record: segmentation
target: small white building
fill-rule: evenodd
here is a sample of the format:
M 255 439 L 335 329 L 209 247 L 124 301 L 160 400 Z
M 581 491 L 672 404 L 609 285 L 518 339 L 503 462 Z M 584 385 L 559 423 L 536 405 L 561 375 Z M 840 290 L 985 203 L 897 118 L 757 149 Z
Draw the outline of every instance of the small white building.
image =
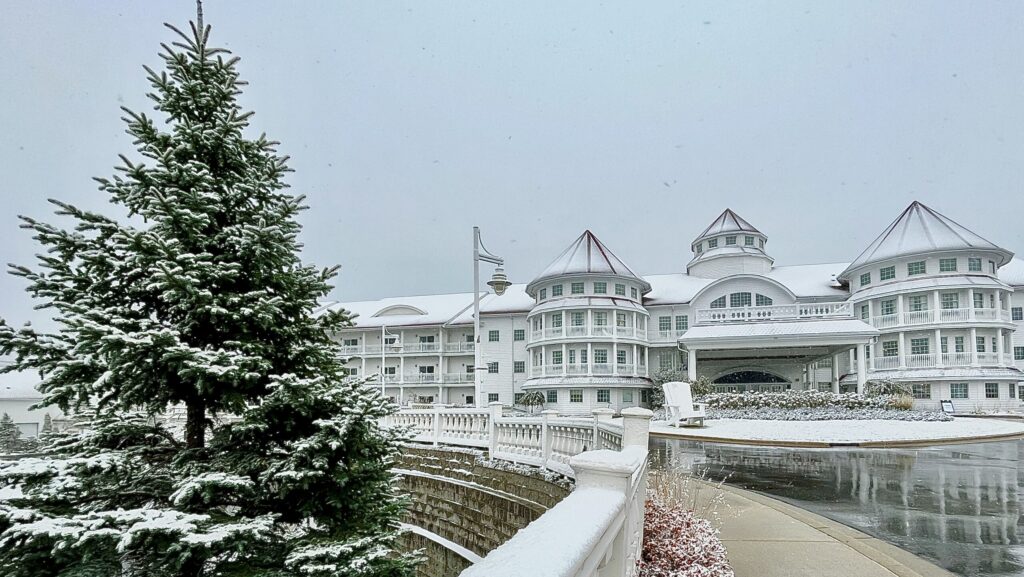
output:
M 11 373 L 0 374 L 0 415 L 8 414 L 21 431 L 22 436 L 26 438 L 36 437 L 41 432 L 46 415 L 50 415 L 54 428 L 60 427 L 63 419 L 63 414 L 58 407 L 48 407 L 41 409 L 30 408 L 44 399 L 42 394 L 35 388 L 41 381 L 38 374 L 31 371 L 20 371 Z
M 598 407 L 618 409 L 647 403 L 653 373 L 661 369 L 685 370 L 690 377 L 705 376 L 721 391 L 860 390 L 869 379 L 891 379 L 911 384 L 919 406 L 937 408 L 941 400 L 951 399 L 957 412 L 1018 408 L 1017 382 L 1024 380 L 1024 335 L 1016 331 L 1023 319 L 1024 260 L 916 201 L 897 217 L 861 255 L 849 263 L 777 266 L 767 250 L 768 236 L 728 209 L 690 243 L 692 258 L 680 273 L 638 276 L 590 231 L 585 231 L 527 285 L 512 285 L 503 295 L 485 294 L 481 306 L 481 398 L 474 393 L 472 293 L 396 298 L 328 305 L 356 313 L 355 326 L 338 334 L 352 371 L 381 383 L 387 395 L 401 402 L 436 402 L 468 405 L 498 401 L 511 405 L 524 391 L 541 390 L 549 407 L 566 414 L 587 413 Z

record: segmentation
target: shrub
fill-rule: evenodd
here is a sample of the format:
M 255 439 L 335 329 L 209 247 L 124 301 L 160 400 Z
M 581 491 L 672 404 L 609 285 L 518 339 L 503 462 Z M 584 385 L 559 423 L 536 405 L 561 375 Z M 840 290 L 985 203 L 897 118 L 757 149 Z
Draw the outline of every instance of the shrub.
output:
M 654 373 L 651 378 L 655 385 L 652 389 L 650 399 L 650 405 L 653 410 L 664 407 L 664 392 L 661 385 L 667 382 L 690 382 L 692 397 L 697 398 L 712 393 L 713 389 L 713 383 L 706 377 L 700 376 L 694 381 L 690 381 L 685 371 L 678 369 L 662 369 Z
M 912 402 L 912 391 L 908 384 L 886 379 L 868 381 L 865 386 L 865 396 L 869 397 L 892 396 L 910 396 Z
M 544 394 L 539 391 L 530 391 L 523 394 L 515 404 L 523 406 L 527 408 L 532 413 L 536 407 L 542 406 L 545 402 Z
M 903 409 L 902 402 L 898 401 L 899 397 L 889 396 L 868 397 L 854 393 L 835 393 L 810 390 L 812 391 L 788 392 L 713 393 L 704 396 L 702 400 L 709 409 L 792 409 L 815 408 L 833 408 L 837 407 L 851 409 L 872 408 Z

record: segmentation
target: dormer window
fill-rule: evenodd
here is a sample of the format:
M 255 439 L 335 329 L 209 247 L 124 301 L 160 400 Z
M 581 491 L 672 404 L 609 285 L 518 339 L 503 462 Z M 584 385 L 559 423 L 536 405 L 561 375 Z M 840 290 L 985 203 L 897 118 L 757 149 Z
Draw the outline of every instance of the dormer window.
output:
M 751 293 L 748 292 L 730 293 L 730 307 L 743 307 L 752 305 Z
M 744 241 L 744 245 L 747 246 L 754 246 L 754 237 L 752 236 L 745 236 Z
M 726 235 L 725 240 L 726 245 L 735 245 L 737 241 L 737 237 L 735 236 L 727 236 Z
M 703 251 L 703 243 L 698 243 L 696 246 L 696 253 L 700 255 Z M 980 258 L 979 260 L 979 271 L 980 269 Z
M 544 301 L 547 297 L 547 289 L 540 289 L 539 294 L 539 299 Z
M 969 272 L 982 272 L 982 258 L 976 258 L 972 257 L 968 259 L 968 268 Z
M 717 248 L 718 244 L 718 239 L 711 239 L 708 241 L 708 245 L 709 249 Z
M 554 285 L 551 287 L 551 291 L 552 297 L 561 296 L 562 296 L 563 292 L 563 286 L 559 284 L 560 285 Z

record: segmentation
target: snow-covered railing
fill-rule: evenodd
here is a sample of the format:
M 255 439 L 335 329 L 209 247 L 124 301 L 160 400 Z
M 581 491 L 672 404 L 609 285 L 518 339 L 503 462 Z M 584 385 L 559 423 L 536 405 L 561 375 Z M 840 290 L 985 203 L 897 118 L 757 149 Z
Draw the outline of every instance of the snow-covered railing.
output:
M 745 321 L 768 321 L 782 319 L 841 318 L 853 316 L 852 304 L 848 302 L 829 302 L 827 303 L 808 303 L 785 305 L 751 306 L 702 309 L 697 309 L 696 320 L 697 324 L 710 323 Z
M 515 577 L 526 575 L 533 577 L 635 577 L 643 538 L 644 503 L 646 496 L 648 427 L 652 413 L 646 409 L 630 408 L 622 411 L 621 450 L 604 449 L 587 451 L 569 458 L 568 466 L 576 480 L 576 488 L 570 495 L 477 563 L 461 573 L 460 577 Z M 606 416 L 599 413 L 594 429 L 601 432 Z
M 491 403 L 487 409 L 463 409 L 438 406 L 420 409 L 404 409 L 386 418 L 383 424 L 409 427 L 413 433 L 413 440 L 426 443 L 488 448 L 491 458 L 537 466 L 571 476 L 573 472 L 569 465 L 571 458 L 585 451 L 603 449 L 620 450 L 623 445 L 623 425 L 612 421 L 612 409 L 594 409 L 594 418 L 567 418 L 558 416 L 557 411 L 549 410 L 541 412 L 539 416 L 504 417 L 501 403 Z M 623 422 L 630 419 L 624 410 Z

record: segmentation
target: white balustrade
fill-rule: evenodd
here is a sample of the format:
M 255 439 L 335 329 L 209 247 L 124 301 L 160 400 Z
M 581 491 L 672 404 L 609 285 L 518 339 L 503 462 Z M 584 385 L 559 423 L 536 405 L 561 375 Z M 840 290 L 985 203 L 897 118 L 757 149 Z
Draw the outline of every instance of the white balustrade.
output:
M 965 322 L 970 320 L 970 308 L 944 308 L 939 310 L 939 322 Z
M 875 357 L 872 361 L 875 370 L 895 369 L 899 367 L 899 357 L 895 356 L 884 356 L 880 357 Z
M 927 354 L 911 354 L 906 357 L 906 366 L 909 368 L 914 368 L 931 367 L 935 365 L 934 355 L 929 353 Z
M 999 356 L 997 353 L 989 352 L 977 352 L 977 360 L 978 364 L 983 365 L 997 365 L 999 361 Z
M 587 336 L 587 327 L 583 326 L 569 326 L 567 329 L 567 336 Z
M 453 343 L 445 343 L 444 350 L 447 353 L 473 353 L 475 348 L 475 343 L 471 342 L 457 342 Z
M 633 327 L 623 326 L 617 326 L 615 331 L 617 336 L 633 336 L 634 332 Z
M 613 334 L 613 330 L 611 326 L 605 325 L 598 325 L 593 327 L 591 332 L 591 336 L 610 336 Z
M 976 308 L 974 310 L 975 320 L 984 321 L 992 321 L 999 320 L 998 310 L 994 308 Z
M 545 338 L 552 338 L 559 337 L 563 336 L 564 332 L 562 327 L 555 327 L 551 328 L 545 328 L 543 332 Z
M 930 323 L 934 321 L 934 313 L 930 310 L 920 310 L 918 311 L 910 311 L 904 313 L 904 317 L 903 324 L 908 325 L 913 325 Z
M 786 305 L 752 306 L 703 309 L 697 309 L 696 320 L 697 324 L 710 323 L 745 321 L 752 322 L 787 319 L 835 318 L 852 317 L 852 305 L 848 302 L 828 302 L 824 303 L 805 303 Z
M 340 349 L 340 354 L 345 355 L 354 355 L 362 353 L 362 347 L 357 345 L 355 346 L 348 345 L 350 346 L 343 346 L 339 347 Z
M 886 314 L 873 317 L 871 320 L 871 324 L 876 328 L 886 328 L 898 326 L 899 322 L 899 317 L 895 314 Z
M 942 353 L 941 357 L 942 359 L 943 365 L 951 367 L 956 366 L 968 366 L 972 364 L 971 354 L 966 352 L 955 352 L 953 353 Z
M 609 375 L 613 373 L 613 365 L 606 363 L 593 363 L 591 366 L 591 374 L 598 375 Z

